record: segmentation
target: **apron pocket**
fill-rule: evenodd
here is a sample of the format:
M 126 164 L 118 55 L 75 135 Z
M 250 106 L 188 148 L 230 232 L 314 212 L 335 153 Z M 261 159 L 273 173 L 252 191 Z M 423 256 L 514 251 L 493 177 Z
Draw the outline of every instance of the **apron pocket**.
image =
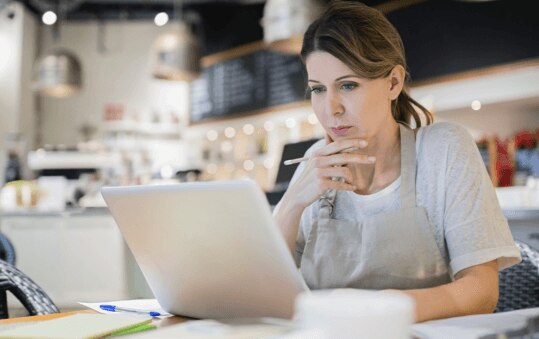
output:
M 361 243 L 362 225 L 352 221 L 344 220 L 330 219 L 322 225 L 318 225 L 318 233 L 312 238 L 316 237 L 314 247 L 316 247 L 315 251 L 325 256 L 330 256 L 334 257 L 359 260 L 359 256 Z
M 344 287 L 348 285 L 351 272 L 357 269 L 360 264 L 361 224 L 344 220 L 329 219 L 329 220 L 312 228 L 305 246 L 300 269 L 306 281 L 310 288 L 331 288 Z
M 363 230 L 363 241 L 361 245 L 361 257 L 368 262 L 367 269 L 377 276 L 386 276 L 390 279 L 423 280 L 447 275 L 447 266 L 437 245 L 424 209 L 419 207 L 411 210 L 401 211 L 385 214 L 365 220 Z

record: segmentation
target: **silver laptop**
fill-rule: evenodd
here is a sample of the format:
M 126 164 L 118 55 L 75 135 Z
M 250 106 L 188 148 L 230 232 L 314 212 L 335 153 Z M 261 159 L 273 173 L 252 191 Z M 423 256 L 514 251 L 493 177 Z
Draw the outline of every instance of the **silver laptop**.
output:
M 111 187 L 102 187 L 102 194 L 112 215 L 156 298 L 164 309 L 174 314 L 198 318 L 261 317 L 292 318 L 295 296 L 307 287 L 277 226 L 273 221 L 269 205 L 262 191 L 252 180 L 197 182 L 166 185 L 154 185 Z

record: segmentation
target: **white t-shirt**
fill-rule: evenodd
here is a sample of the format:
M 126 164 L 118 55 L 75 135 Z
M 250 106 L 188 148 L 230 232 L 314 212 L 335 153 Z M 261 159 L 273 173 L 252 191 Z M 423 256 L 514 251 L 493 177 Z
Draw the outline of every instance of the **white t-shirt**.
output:
M 419 129 L 416 139 L 416 162 L 417 166 L 416 183 L 417 205 L 426 208 L 428 218 L 438 246 L 453 275 L 465 268 L 497 259 L 500 270 L 517 263 L 521 260 L 520 253 L 513 240 L 507 221 L 500 208 L 495 191 L 473 138 L 462 126 L 453 123 L 439 122 Z M 360 195 L 347 191 L 339 191 L 336 197 L 333 217 L 337 219 L 354 220 L 360 223 L 364 217 L 394 211 L 400 208 L 400 177 L 390 185 L 378 192 L 368 195 Z M 296 260 L 299 266 L 306 238 L 311 230 L 311 225 L 318 219 L 319 201 L 315 201 L 303 211 L 298 234 Z M 307 156 L 325 144 L 324 140 L 320 140 L 307 151 Z M 300 164 L 292 180 L 292 184 L 304 168 L 304 164 Z M 351 199 L 338 199 L 347 194 Z

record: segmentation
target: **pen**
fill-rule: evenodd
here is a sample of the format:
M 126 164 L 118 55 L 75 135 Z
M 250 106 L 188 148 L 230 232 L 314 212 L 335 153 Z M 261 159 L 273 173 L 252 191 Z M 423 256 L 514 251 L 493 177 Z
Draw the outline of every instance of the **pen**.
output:
M 138 309 L 121 307 L 113 305 L 109 305 L 105 304 L 104 305 L 100 305 L 100 309 L 111 312 L 130 312 L 142 314 L 148 314 L 153 317 L 156 317 L 161 315 L 161 313 L 160 312 L 144 310 L 145 309 Z
M 298 158 L 286 160 L 282 163 L 285 165 L 290 165 L 298 163 L 309 160 L 312 157 L 300 157 L 302 158 Z M 341 151 L 340 153 L 344 153 L 351 152 L 358 150 L 358 148 L 356 147 L 350 147 Z

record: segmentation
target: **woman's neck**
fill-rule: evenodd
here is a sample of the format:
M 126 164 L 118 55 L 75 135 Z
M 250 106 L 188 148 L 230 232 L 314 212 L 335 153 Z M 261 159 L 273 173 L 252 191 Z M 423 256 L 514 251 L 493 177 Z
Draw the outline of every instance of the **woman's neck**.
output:
M 400 156 L 401 148 L 399 124 L 391 118 L 391 122 L 388 122 L 383 129 L 377 132 L 374 138 L 368 140 L 368 146 L 362 151 L 366 154 L 377 157 L 374 165 L 358 165 L 353 169 L 356 185 L 358 188 L 355 192 L 359 194 L 372 194 L 386 187 L 398 178 L 400 174 L 400 168 L 401 158 Z

